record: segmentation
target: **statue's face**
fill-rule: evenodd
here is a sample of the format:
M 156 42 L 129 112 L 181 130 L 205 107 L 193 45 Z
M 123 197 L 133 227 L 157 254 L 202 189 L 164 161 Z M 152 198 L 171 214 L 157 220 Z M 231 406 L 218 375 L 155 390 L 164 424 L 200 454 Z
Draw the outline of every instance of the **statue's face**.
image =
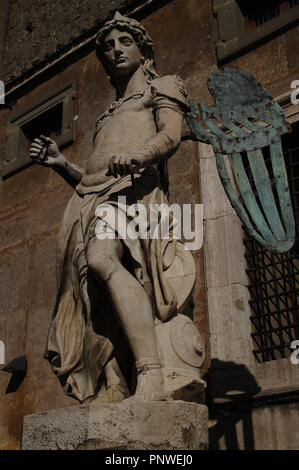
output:
M 141 53 L 132 35 L 126 31 L 120 31 L 114 28 L 105 38 L 103 44 L 103 57 L 108 71 L 111 75 L 124 76 L 131 74 L 136 71 L 141 64 Z

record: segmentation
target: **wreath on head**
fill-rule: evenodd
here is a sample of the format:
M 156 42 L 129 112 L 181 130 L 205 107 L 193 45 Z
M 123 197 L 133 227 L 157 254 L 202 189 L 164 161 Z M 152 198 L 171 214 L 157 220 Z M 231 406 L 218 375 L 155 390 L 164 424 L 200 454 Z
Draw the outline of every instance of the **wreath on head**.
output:
M 123 16 L 118 12 L 116 12 L 112 20 L 106 22 L 104 25 L 99 31 L 96 37 L 96 43 L 97 51 L 101 54 L 103 50 L 103 41 L 106 36 L 115 28 L 121 31 L 126 31 L 130 33 L 133 37 L 144 58 L 152 60 L 154 59 L 153 41 L 149 35 L 147 31 L 139 22 L 134 19 Z

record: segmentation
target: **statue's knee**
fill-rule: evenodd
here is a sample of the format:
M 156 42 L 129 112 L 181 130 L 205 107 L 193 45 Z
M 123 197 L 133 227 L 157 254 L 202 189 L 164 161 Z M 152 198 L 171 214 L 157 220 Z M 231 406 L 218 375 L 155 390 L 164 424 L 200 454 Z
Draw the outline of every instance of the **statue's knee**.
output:
M 98 250 L 90 250 L 87 256 L 87 260 L 88 268 L 91 272 L 93 274 L 104 282 L 108 281 L 111 277 L 116 271 L 118 269 L 119 263 L 118 259 L 112 254 L 108 254 L 103 252 L 99 252 Z
M 116 269 L 116 262 L 112 258 L 108 256 L 104 257 L 100 257 L 96 258 L 98 259 L 90 258 L 90 257 L 87 259 L 88 267 L 92 274 L 96 275 L 98 277 L 102 280 L 104 281 L 108 281 Z

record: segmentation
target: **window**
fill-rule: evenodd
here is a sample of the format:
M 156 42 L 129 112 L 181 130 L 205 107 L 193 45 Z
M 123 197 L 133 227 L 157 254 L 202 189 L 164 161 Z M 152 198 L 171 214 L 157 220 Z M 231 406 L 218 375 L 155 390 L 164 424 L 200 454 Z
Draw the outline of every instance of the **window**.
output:
M 274 254 L 265 249 L 249 235 L 245 234 L 246 259 L 247 259 L 249 283 L 253 348 L 254 355 L 259 363 L 289 357 L 292 351 L 290 345 L 292 341 L 299 338 L 299 145 L 298 140 L 299 124 L 295 123 L 291 134 L 283 136 L 283 146 L 286 165 L 297 230 L 295 245 L 289 252 L 281 254 Z M 269 164 L 270 156 L 265 153 L 265 159 Z
M 256 28 L 281 15 L 285 10 L 290 8 L 288 0 L 267 0 L 263 2 L 258 2 L 257 0 L 253 0 L 250 2 L 246 2 L 241 0 L 237 0 L 237 4 L 239 7 L 245 20 L 246 29 L 248 30 Z
M 295 6 L 299 5 L 299 0 L 289 0 L 289 4 L 290 8 L 294 8 Z
M 62 148 L 73 143 L 74 139 L 73 118 L 73 100 L 75 96 L 73 84 L 69 84 L 58 92 L 47 97 L 29 109 L 16 116 L 8 123 L 5 160 L 2 167 L 2 177 L 4 179 L 12 175 L 16 172 L 32 164 L 28 151 L 31 144 L 34 138 L 42 134 L 54 138 L 59 147 Z
M 213 9 L 217 25 L 217 57 L 219 62 L 223 63 L 245 52 L 251 48 L 256 46 L 261 42 L 284 30 L 297 24 L 299 19 L 299 0 L 213 0 Z

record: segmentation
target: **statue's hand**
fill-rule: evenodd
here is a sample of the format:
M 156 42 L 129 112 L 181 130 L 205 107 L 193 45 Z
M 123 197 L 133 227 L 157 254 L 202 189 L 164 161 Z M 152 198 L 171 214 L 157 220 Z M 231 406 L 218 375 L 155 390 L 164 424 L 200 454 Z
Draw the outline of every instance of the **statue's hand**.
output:
M 113 175 L 114 177 L 121 176 L 125 176 L 129 174 L 140 173 L 139 169 L 152 165 L 156 162 L 156 158 L 155 158 L 148 152 L 139 152 L 141 153 L 129 154 L 124 154 L 114 155 L 110 160 L 108 166 L 108 171 L 105 175 L 109 176 Z
M 113 155 L 108 164 L 108 170 L 105 176 L 114 176 L 116 179 L 118 176 L 124 176 L 135 173 L 139 173 L 138 169 L 142 167 L 136 161 L 132 155 L 128 154 L 121 154 L 117 155 Z
M 38 163 L 47 166 L 58 166 L 63 165 L 65 159 L 60 152 L 58 147 L 55 141 L 54 141 L 48 137 L 41 135 L 40 137 L 35 139 L 30 147 L 29 154 L 32 159 Z
M 152 165 L 156 163 L 157 159 L 155 155 L 151 152 L 149 148 L 145 148 L 145 150 L 139 153 L 134 154 L 131 161 L 133 165 L 136 169 L 147 167 Z

